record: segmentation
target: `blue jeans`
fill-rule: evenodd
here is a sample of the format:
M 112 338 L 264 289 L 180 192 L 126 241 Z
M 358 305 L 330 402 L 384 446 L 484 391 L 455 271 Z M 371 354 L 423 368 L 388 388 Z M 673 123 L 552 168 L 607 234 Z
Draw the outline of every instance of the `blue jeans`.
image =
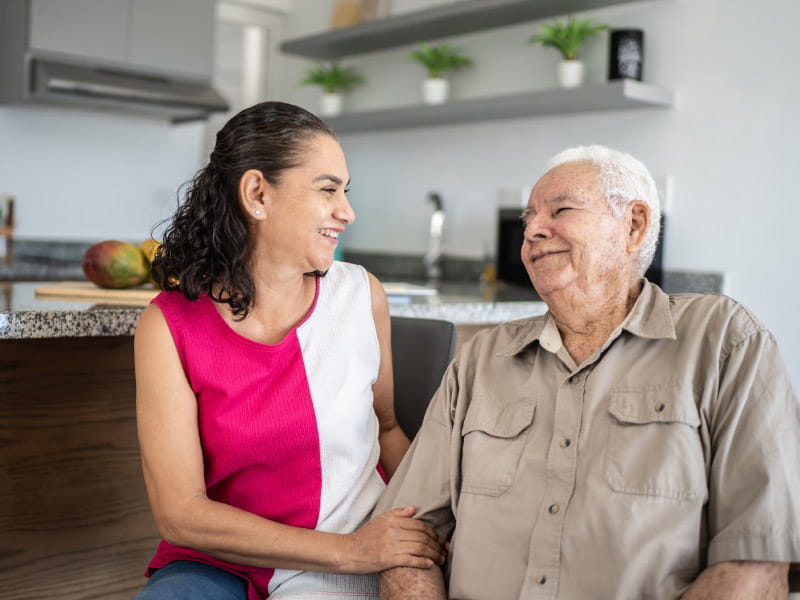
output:
M 247 600 L 247 582 L 240 577 L 219 568 L 191 561 L 175 561 L 155 571 L 141 592 L 136 595 L 133 600 Z

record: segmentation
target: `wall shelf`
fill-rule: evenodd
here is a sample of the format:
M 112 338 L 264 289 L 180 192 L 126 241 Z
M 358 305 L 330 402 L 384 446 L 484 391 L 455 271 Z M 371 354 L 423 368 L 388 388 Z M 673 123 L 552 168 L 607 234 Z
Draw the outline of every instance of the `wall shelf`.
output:
M 673 92 L 654 85 L 631 80 L 618 80 L 568 89 L 548 89 L 501 96 L 485 97 L 453 101 L 440 105 L 419 105 L 387 109 L 347 113 L 326 120 L 337 133 L 346 133 L 432 126 L 503 119 L 599 111 L 656 108 L 670 108 L 673 102 Z
M 463 0 L 431 8 L 382 18 L 349 27 L 287 40 L 281 44 L 281 52 L 315 59 L 326 60 L 410 44 L 415 42 L 462 34 L 521 23 L 553 16 L 585 11 L 613 5 L 633 2 L 638 0 Z

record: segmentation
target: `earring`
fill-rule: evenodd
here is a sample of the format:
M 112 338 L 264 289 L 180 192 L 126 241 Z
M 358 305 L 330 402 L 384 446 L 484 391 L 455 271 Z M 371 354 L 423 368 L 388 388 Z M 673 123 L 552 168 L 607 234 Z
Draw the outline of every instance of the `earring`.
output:
M 256 208 L 255 213 L 256 215 L 260 215 L 261 213 L 261 211 L 257 209 Z

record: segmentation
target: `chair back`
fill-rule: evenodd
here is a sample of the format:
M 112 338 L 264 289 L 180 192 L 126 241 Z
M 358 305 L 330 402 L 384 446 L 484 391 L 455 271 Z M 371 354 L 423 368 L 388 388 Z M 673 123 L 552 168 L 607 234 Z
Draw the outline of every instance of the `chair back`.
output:
M 456 341 L 456 328 L 451 321 L 401 317 L 393 316 L 391 322 L 392 360 L 394 376 L 394 400 L 396 416 L 401 427 L 411 440 L 413 439 L 421 424 L 428 405 L 441 380 L 442 376 L 454 353 Z

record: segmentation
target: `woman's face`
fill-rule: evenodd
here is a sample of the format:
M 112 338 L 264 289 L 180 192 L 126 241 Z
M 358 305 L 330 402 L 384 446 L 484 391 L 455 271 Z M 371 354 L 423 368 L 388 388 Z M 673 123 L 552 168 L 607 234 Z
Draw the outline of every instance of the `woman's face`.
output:
M 278 185 L 266 184 L 265 205 L 266 214 L 256 243 L 263 246 L 262 251 L 272 260 L 282 264 L 295 265 L 305 272 L 327 270 L 331 265 L 340 234 L 344 233 L 346 226 L 355 220 L 355 215 L 346 197 L 346 188 L 349 184 L 349 174 L 343 152 L 338 142 L 328 135 L 318 135 L 305 143 L 300 165 L 283 171 Z

